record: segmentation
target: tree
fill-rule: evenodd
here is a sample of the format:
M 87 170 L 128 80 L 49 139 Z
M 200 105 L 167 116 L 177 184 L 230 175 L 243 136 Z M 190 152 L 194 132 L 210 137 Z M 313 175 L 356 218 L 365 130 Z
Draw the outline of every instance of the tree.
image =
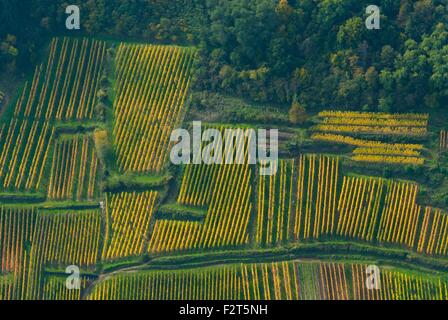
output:
M 97 92 L 97 98 L 101 101 L 105 101 L 107 99 L 108 95 L 107 91 L 105 89 L 101 89 L 101 87 Z
M 425 36 L 420 44 L 421 49 L 425 52 L 427 59 L 432 71 L 429 77 L 429 82 L 434 91 L 441 97 L 447 98 L 448 96 L 448 31 L 446 31 L 445 24 L 439 23 L 436 27 L 433 33 L 429 36 Z
M 307 119 L 307 115 L 305 107 L 297 101 L 297 98 L 295 97 L 292 102 L 291 107 L 289 111 L 289 118 L 290 122 L 294 125 L 301 124 L 305 123 Z
M 401 0 L 400 5 L 399 11 L 397 19 L 398 23 L 403 27 L 405 27 L 408 20 L 411 12 L 412 10 L 412 0 Z
M 99 102 L 95 107 L 95 112 L 97 117 L 100 121 L 104 121 L 105 120 L 105 116 L 106 108 L 107 108 L 105 104 L 101 102 Z
M 380 98 L 379 101 L 378 110 L 381 112 L 385 112 L 387 113 L 391 111 L 392 107 L 392 99 L 389 97 L 382 97 L 384 98 Z
M 361 40 L 364 36 L 365 29 L 363 20 L 359 17 L 355 17 L 347 20 L 339 29 L 337 36 L 337 41 L 340 46 L 344 48 L 355 48 L 359 44 Z
M 396 54 L 393 48 L 389 45 L 384 45 L 381 51 L 381 59 L 380 57 L 381 62 L 381 66 L 385 68 L 392 68 L 394 64 L 394 59 L 395 61 Z
M 288 20 L 290 16 L 294 14 L 294 8 L 289 5 L 288 0 L 280 0 L 275 10 L 277 14 L 282 20 L 286 21 Z

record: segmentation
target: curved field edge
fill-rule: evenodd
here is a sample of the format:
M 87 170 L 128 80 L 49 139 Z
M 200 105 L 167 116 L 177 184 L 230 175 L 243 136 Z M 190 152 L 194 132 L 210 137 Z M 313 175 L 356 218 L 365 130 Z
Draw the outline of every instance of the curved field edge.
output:
M 341 243 L 331 242 L 322 242 L 324 243 L 301 244 L 269 249 L 245 250 L 234 250 L 198 253 L 172 256 L 140 257 L 138 259 L 112 263 L 103 263 L 103 269 L 100 276 L 128 270 L 157 270 L 168 269 L 172 270 L 188 268 L 193 268 L 242 262 L 254 263 L 301 259 L 332 260 L 368 261 L 378 263 L 405 267 L 423 271 L 448 275 L 448 259 L 436 259 L 421 255 L 402 249 L 394 249 L 350 242 Z
M 401 266 L 394 266 L 386 262 L 377 263 L 372 260 L 354 261 L 349 259 L 325 260 L 290 258 L 272 261 L 248 261 L 244 260 L 223 264 L 218 263 L 205 266 L 184 266 L 184 268 L 144 269 L 131 268 L 103 275 L 91 282 L 82 295 L 82 299 L 130 299 L 134 300 L 161 299 L 191 299 L 264 300 L 277 299 L 322 300 L 335 299 L 339 300 L 380 299 L 419 300 L 424 299 L 447 299 L 447 276 Z M 374 288 L 369 287 L 369 269 L 374 262 L 378 268 L 375 277 L 379 275 L 378 285 Z

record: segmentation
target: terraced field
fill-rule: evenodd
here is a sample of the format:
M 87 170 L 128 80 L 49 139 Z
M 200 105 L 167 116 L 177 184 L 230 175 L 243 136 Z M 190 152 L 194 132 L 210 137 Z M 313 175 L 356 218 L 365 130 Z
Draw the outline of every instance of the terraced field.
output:
M 196 52 L 194 48 L 81 39 L 55 38 L 49 44 L 45 62 L 37 66 L 34 74 L 22 87 L 0 118 L 0 299 L 238 299 L 337 300 L 360 299 L 403 300 L 448 299 L 448 217 L 445 210 L 420 201 L 423 186 L 414 179 L 382 175 L 374 166 L 362 172 L 352 169 L 377 164 L 393 165 L 398 170 L 424 168 L 432 159 L 428 149 L 434 142 L 443 153 L 446 148 L 446 130 L 433 136 L 430 115 L 324 111 L 314 116 L 314 125 L 307 128 L 307 141 L 316 149 L 285 153 L 273 163 L 278 169 L 274 175 L 261 175 L 260 164 L 188 164 L 177 166 L 170 163 L 171 131 L 188 125 L 189 105 Z M 248 158 L 250 142 L 247 133 L 253 126 L 245 124 L 208 123 L 206 128 L 214 128 L 224 135 L 224 142 L 233 138 L 225 134 L 225 128 L 238 128 L 245 147 L 230 151 Z M 69 265 L 79 268 L 81 277 L 78 290 L 66 287 L 64 273 Z M 370 265 L 378 265 L 380 271 L 379 288 L 372 289 L 367 286 Z M 316 146 L 340 144 L 353 148 L 349 154 L 338 151 L 319 153 Z

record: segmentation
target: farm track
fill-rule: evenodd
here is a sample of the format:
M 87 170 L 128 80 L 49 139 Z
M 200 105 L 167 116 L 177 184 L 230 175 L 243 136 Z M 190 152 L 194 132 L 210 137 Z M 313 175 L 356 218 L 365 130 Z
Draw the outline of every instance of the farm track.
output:
M 250 168 L 209 171 L 202 169 L 184 180 L 190 188 L 178 190 L 174 180 L 161 183 L 169 189 L 161 203 L 174 202 L 177 191 L 181 193 L 179 204 L 202 206 L 212 201 L 208 224 L 202 234 L 185 245 L 185 240 L 199 228 L 197 223 L 184 224 L 168 219 L 150 219 L 140 207 L 131 223 L 123 207 L 117 206 L 115 217 L 118 227 L 112 230 L 106 210 L 99 212 L 98 203 L 103 197 L 94 191 L 95 179 L 88 183 L 84 177 L 96 171 L 97 158 L 88 151 L 88 138 L 78 141 L 78 135 L 85 135 L 108 125 L 119 148 L 120 172 L 158 173 L 167 169 L 165 151 L 168 147 L 168 135 L 172 128 L 183 122 L 187 110 L 190 74 L 194 51 L 160 46 L 120 46 L 117 63 L 118 75 L 111 83 L 117 82 L 117 99 L 112 98 L 115 120 L 103 123 L 94 118 L 95 92 L 92 88 L 98 86 L 102 67 L 92 69 L 95 54 L 91 53 L 87 70 L 82 67 L 89 45 L 103 64 L 106 43 L 82 41 L 80 68 L 73 80 L 70 71 L 77 51 L 70 55 L 70 63 L 65 57 L 67 48 L 78 48 L 78 43 L 64 39 L 61 44 L 58 39 L 52 42 L 53 54 L 44 77 L 43 65 L 38 68 L 30 91 L 23 89 L 23 97 L 30 95 L 27 105 L 20 102 L 11 136 L 5 142 L 23 141 L 4 154 L 5 171 L 10 161 L 13 169 L 5 172 L 4 188 L 15 186 L 20 192 L 46 190 L 44 170 L 31 161 L 34 150 L 29 149 L 26 139 L 35 143 L 45 167 L 49 145 L 63 146 L 54 153 L 47 198 L 54 201 L 37 202 L 37 207 L 45 212 L 51 228 L 39 234 L 44 245 L 44 253 L 39 253 L 38 268 L 65 263 L 75 254 L 85 267 L 95 272 L 83 274 L 92 280 L 81 296 L 87 299 L 95 286 L 114 275 L 150 271 L 172 271 L 255 263 L 266 263 L 286 261 L 341 262 L 360 261 L 386 267 L 396 267 L 444 276 L 448 276 L 448 257 L 434 258 L 421 253 L 440 255 L 448 249 L 448 216 L 426 207 L 424 220 L 416 213 L 422 211 L 415 200 L 417 187 L 403 183 L 391 183 L 389 206 L 381 220 L 375 220 L 379 209 L 386 206 L 381 191 L 377 197 L 370 196 L 368 203 L 377 200 L 374 218 L 362 220 L 365 187 L 375 195 L 378 190 L 363 178 L 348 176 L 346 191 L 338 180 L 338 161 L 324 154 L 317 162 L 316 154 L 300 172 L 308 184 L 306 196 L 297 196 L 299 172 L 285 160 L 277 179 L 267 180 L 258 186 L 259 176 Z M 68 210 L 72 212 L 87 209 L 97 212 L 93 235 L 99 233 L 99 239 L 88 236 L 74 236 L 74 249 L 70 236 L 62 250 L 58 244 L 66 235 L 62 228 L 77 225 L 62 212 L 60 220 L 53 221 L 52 211 Z M 280 157 L 291 158 L 284 150 L 285 145 L 297 139 L 295 130 L 283 128 L 279 131 Z M 405 226 L 414 226 L 414 234 L 420 224 L 424 225 L 423 236 L 419 238 L 418 253 L 401 247 L 415 248 Z M 369 225 L 371 243 L 343 240 L 342 235 L 358 239 L 363 225 Z M 342 204 L 338 218 L 344 231 L 336 232 L 333 225 L 336 199 Z M 25 184 L 26 171 L 39 172 L 39 181 Z M 80 154 L 83 160 L 79 175 L 76 166 L 68 168 L 69 158 L 77 159 Z M 104 256 L 109 245 L 103 237 L 111 231 L 115 232 L 109 256 Z M 36 271 L 39 276 L 64 275 L 63 270 Z M 131 189 L 157 190 L 141 180 Z M 31 139 L 40 134 L 40 120 L 49 139 Z M 259 221 L 253 205 L 263 198 Z M 358 128 L 359 118 L 348 128 L 338 128 L 351 132 Z M 312 145 L 307 153 L 323 154 L 322 150 Z M 70 134 L 77 138 L 69 140 L 53 140 Z M 431 150 L 419 145 L 431 158 L 436 158 Z M 8 231 L 8 241 L 15 242 L 14 231 Z M 48 92 L 51 108 L 43 110 Z M 149 230 L 163 230 L 151 239 Z M 289 230 L 294 221 L 299 221 L 294 233 Z M 376 127 L 385 120 L 375 119 L 375 129 L 389 131 Z M 95 239 L 90 246 L 82 243 L 87 238 Z M 60 255 L 56 258 L 43 254 L 53 251 Z M 82 86 L 82 79 L 97 85 Z M 36 204 L 24 204 L 16 199 L 16 207 Z M 376 141 L 362 141 L 377 148 Z M 319 237 L 323 242 L 305 242 Z M 94 252 L 86 260 L 83 252 Z M 28 119 L 36 110 L 39 117 Z M 341 126 L 333 120 L 327 125 Z M 86 218 L 81 226 L 91 225 Z M 73 204 L 75 198 L 86 202 Z M 405 128 L 395 134 L 412 131 Z M 175 112 L 167 107 L 176 104 Z M 71 93 L 71 81 L 76 89 Z M 78 99 L 81 107 L 75 111 Z M 63 91 L 57 88 L 64 82 Z M 381 230 L 381 238 L 374 236 Z M 44 181 L 39 189 L 41 175 Z

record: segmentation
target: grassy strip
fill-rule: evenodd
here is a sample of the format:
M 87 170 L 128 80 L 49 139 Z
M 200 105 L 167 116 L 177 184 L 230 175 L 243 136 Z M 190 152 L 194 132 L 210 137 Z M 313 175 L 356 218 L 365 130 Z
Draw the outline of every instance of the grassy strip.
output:
M 169 174 L 161 176 L 149 176 L 129 174 L 122 175 L 114 175 L 107 178 L 104 183 L 104 191 L 109 192 L 117 192 L 133 190 L 138 191 L 146 190 L 151 189 L 157 189 L 166 186 L 173 177 Z
M 55 267 L 51 266 L 53 267 L 45 267 L 44 272 L 47 276 L 52 276 L 61 277 L 65 280 L 71 274 L 64 272 L 67 270 L 65 269 Z M 90 270 L 92 269 L 86 268 L 80 268 L 80 271 L 82 271 L 81 277 L 87 277 L 96 279 L 99 276 Z
M 44 193 L 30 193 L 10 192 L 4 192 L 0 193 L 0 202 L 3 203 L 14 203 L 12 204 L 19 203 L 21 204 L 26 203 L 35 203 L 44 202 L 46 198 L 46 194 Z
M 175 203 L 166 204 L 161 206 L 155 216 L 159 219 L 182 220 L 186 220 L 199 221 L 203 220 L 206 214 L 207 214 L 207 210 L 201 208 L 193 207 L 182 205 Z
M 388 265 L 417 270 L 424 272 L 448 274 L 448 258 L 435 258 L 418 255 L 402 249 L 393 249 L 349 242 L 338 243 L 336 242 L 326 242 L 323 243 L 298 244 L 286 247 L 280 247 L 268 249 L 246 250 L 239 250 L 212 252 L 205 252 L 189 254 L 180 256 L 148 257 L 146 263 L 139 266 L 132 264 L 127 265 L 123 262 L 122 267 L 132 268 L 143 270 L 169 270 L 200 267 L 234 263 L 256 263 L 304 259 L 314 259 L 318 260 L 327 259 L 333 261 L 335 260 L 366 261 L 380 265 Z M 104 271 L 107 273 L 118 271 L 117 266 L 112 266 L 104 264 Z
M 82 210 L 95 209 L 99 209 L 99 202 L 87 202 L 77 201 L 48 201 L 46 202 L 45 202 L 39 206 L 41 209 L 48 210 Z
M 80 133 L 91 132 L 95 130 L 97 128 L 104 128 L 105 126 L 104 124 L 96 121 L 91 120 L 89 121 L 83 121 L 82 123 L 78 121 L 62 122 L 57 122 L 56 121 L 55 126 L 57 133 L 74 134 Z

